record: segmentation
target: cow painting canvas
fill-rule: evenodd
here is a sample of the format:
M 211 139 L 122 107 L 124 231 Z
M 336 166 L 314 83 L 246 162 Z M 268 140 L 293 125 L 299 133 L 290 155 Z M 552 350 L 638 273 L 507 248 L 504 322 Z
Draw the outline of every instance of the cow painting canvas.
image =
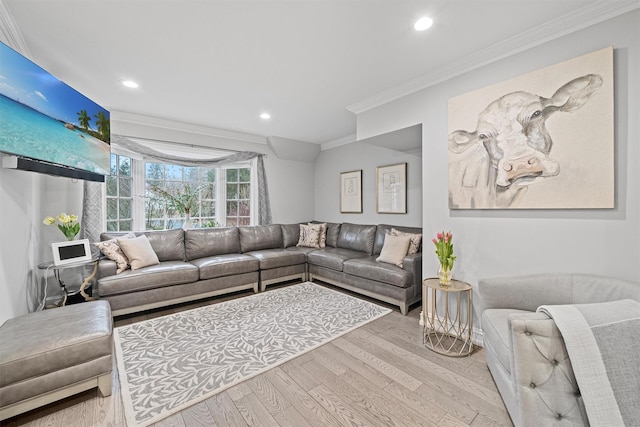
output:
M 613 48 L 607 48 L 486 88 L 454 98 L 449 100 L 449 205 L 451 209 L 614 208 Z

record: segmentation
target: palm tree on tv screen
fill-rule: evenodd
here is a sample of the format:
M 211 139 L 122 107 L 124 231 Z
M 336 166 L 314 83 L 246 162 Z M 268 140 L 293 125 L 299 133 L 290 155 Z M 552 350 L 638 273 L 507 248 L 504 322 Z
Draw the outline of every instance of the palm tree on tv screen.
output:
M 108 142 L 110 135 L 110 122 L 106 115 L 104 111 L 100 111 L 94 116 L 96 119 L 96 124 L 98 131 L 102 137 L 101 139 Z
M 81 111 L 77 113 L 78 117 L 78 121 L 81 127 L 87 130 L 89 126 L 89 122 L 91 121 L 91 117 L 88 114 L 86 110 L 81 110 Z

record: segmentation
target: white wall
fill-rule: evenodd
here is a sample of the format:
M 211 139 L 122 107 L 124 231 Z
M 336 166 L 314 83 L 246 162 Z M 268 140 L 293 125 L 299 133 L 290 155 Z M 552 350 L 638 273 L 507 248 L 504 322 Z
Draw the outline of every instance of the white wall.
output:
M 34 279 L 30 274 L 37 263 L 36 258 L 37 247 L 39 240 L 39 227 L 37 223 L 37 215 L 39 211 L 39 180 L 34 174 L 0 168 L 0 200 L 2 200 L 2 209 L 0 209 L 0 234 L 1 238 L 0 251 L 0 324 L 8 319 L 27 312 L 31 303 L 27 299 L 27 291 L 33 287 Z
M 637 10 L 616 18 L 555 40 L 366 112 L 359 114 L 357 122 L 358 138 L 371 136 L 416 123 L 422 123 L 423 135 L 423 227 L 427 240 L 440 229 L 451 230 L 454 235 L 455 252 L 458 257 L 454 270 L 455 276 L 476 286 L 479 278 L 549 272 L 581 272 L 639 281 L 640 277 L 640 169 L 639 100 L 640 14 Z M 597 210 L 448 210 L 447 102 L 449 98 L 612 45 L 614 46 L 615 99 L 616 208 Z M 425 278 L 438 269 L 435 256 L 425 256 L 423 267 Z
M 422 223 L 422 169 L 421 158 L 417 155 L 409 154 L 361 142 L 357 142 L 322 151 L 315 162 L 315 208 L 314 219 L 332 222 L 348 222 L 360 224 L 388 224 L 420 227 Z M 407 162 L 407 214 L 376 214 L 376 167 Z M 354 213 L 344 214 L 340 213 L 340 172 L 363 170 L 363 214 Z
M 37 298 L 43 278 L 43 271 L 37 269 L 39 263 L 52 260 L 50 243 L 65 240 L 55 225 L 47 226 L 42 223 L 44 216 L 55 216 L 62 212 L 81 214 L 82 194 L 82 183 L 68 178 L 54 177 L 23 171 L 0 168 L 0 197 L 3 207 L 0 212 L 0 324 L 10 318 L 32 311 L 39 303 Z M 50 281 L 49 294 L 56 289 L 56 284 Z

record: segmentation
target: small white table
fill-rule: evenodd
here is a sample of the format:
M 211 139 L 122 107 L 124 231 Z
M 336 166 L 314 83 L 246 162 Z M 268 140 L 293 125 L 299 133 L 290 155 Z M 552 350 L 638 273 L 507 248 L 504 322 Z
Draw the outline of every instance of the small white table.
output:
M 449 286 L 441 286 L 438 278 L 429 278 L 424 280 L 422 285 L 423 297 L 423 307 L 424 329 L 423 342 L 426 347 L 440 354 L 457 357 L 468 356 L 473 352 L 473 344 L 471 338 L 473 319 L 472 287 L 468 283 L 452 279 Z M 454 300 L 456 308 L 455 312 L 450 309 L 450 299 Z M 461 312 L 462 307 L 466 307 L 466 313 Z M 466 293 L 466 303 L 463 302 L 464 297 Z
M 45 270 L 45 290 L 44 297 L 39 309 L 47 308 L 60 307 L 66 305 L 67 299 L 71 296 L 79 294 L 87 301 L 93 300 L 93 298 L 85 292 L 86 288 L 96 275 L 97 271 L 98 263 L 99 258 L 95 257 L 90 260 L 56 266 L 53 261 L 44 262 L 38 265 L 39 270 Z M 78 290 L 71 290 L 67 289 L 67 285 L 60 275 L 60 272 L 67 269 L 87 267 L 93 265 L 93 269 L 90 275 L 85 278 L 81 284 Z M 58 303 L 52 306 L 45 306 L 46 302 L 46 291 L 48 284 L 48 272 L 52 269 L 55 278 L 62 292 L 62 298 Z

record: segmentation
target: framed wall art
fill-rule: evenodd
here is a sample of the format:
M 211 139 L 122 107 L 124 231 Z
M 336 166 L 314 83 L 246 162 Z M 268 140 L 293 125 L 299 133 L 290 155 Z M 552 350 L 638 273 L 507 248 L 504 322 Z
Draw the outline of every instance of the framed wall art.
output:
M 615 207 L 614 132 L 614 100 L 613 48 L 609 47 L 592 53 L 568 60 L 449 100 L 448 164 L 449 168 L 449 209 L 558 209 L 611 208 Z
M 340 213 L 362 213 L 362 170 L 344 172 L 340 173 Z
M 376 168 L 376 205 L 377 213 L 407 214 L 407 163 L 401 163 L 392 165 L 382 166 Z

